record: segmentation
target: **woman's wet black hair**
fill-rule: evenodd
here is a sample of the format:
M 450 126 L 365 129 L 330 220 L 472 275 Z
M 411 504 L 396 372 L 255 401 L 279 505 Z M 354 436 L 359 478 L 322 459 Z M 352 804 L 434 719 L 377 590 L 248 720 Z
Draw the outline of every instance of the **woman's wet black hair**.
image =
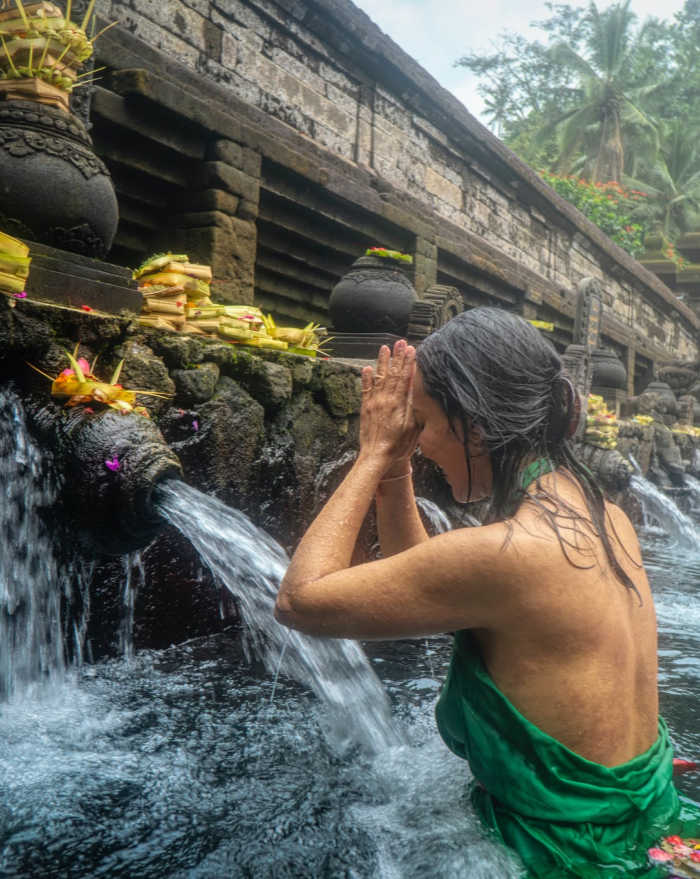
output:
M 574 417 L 575 396 L 559 355 L 542 334 L 524 319 L 497 308 L 479 307 L 460 314 L 425 339 L 417 350 L 417 362 L 426 392 L 441 405 L 453 427 L 459 423 L 466 439 L 473 428 L 479 429 L 490 457 L 493 476 L 493 489 L 487 522 L 510 519 L 526 497 L 521 481 L 523 468 L 534 458 L 547 458 L 554 468 L 562 467 L 578 481 L 584 494 L 592 529 L 602 542 L 609 562 L 617 578 L 640 597 L 638 590 L 617 559 L 607 531 L 604 496 L 593 475 L 574 455 L 569 439 L 569 429 Z M 559 498 L 545 492 L 538 480 L 537 491 L 527 498 L 537 505 L 555 533 L 569 562 L 574 564 L 567 549 L 581 549 L 582 519 L 579 513 Z M 471 460 L 466 440 L 465 449 L 470 488 L 471 484 Z

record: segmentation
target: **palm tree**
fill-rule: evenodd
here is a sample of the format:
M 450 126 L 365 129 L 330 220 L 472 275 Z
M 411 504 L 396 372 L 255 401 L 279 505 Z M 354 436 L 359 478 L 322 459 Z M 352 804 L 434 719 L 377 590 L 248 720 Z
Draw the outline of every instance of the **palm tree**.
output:
M 637 213 L 645 212 L 644 219 L 662 230 L 667 238 L 674 240 L 695 226 L 700 208 L 700 133 L 697 126 L 690 125 L 686 120 L 678 119 L 665 126 L 663 144 L 653 161 L 637 161 L 633 177 L 624 177 L 625 185 L 646 191 L 649 199 L 637 209 Z
M 635 140 L 648 151 L 655 152 L 658 146 L 657 124 L 642 109 L 643 100 L 662 85 L 663 80 L 641 86 L 629 82 L 630 71 L 636 70 L 635 59 L 643 46 L 646 24 L 635 34 L 632 28 L 636 17 L 630 10 L 630 0 L 624 0 L 600 12 L 592 1 L 588 13 L 589 30 L 586 57 L 580 54 L 567 42 L 561 41 L 553 45 L 550 51 L 554 61 L 568 68 L 580 82 L 580 100 L 545 126 L 541 136 L 546 137 L 555 131 L 558 141 L 558 171 L 565 173 L 572 171 L 577 158 L 585 176 L 595 182 L 620 181 L 623 175 L 625 152 L 624 136 L 634 134 Z

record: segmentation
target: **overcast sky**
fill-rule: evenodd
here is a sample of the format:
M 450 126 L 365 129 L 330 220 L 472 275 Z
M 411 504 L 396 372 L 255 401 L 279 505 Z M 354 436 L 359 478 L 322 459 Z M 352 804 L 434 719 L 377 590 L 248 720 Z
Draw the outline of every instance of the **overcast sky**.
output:
M 497 42 L 502 31 L 519 32 L 529 39 L 545 39 L 545 33 L 529 26 L 532 22 L 545 19 L 549 14 L 544 2 L 531 0 L 409 0 L 353 0 L 379 27 L 438 80 L 440 84 L 454 93 L 478 118 L 484 104 L 476 93 L 476 78 L 465 69 L 453 66 L 455 60 L 470 51 L 490 51 Z M 684 6 L 683 0 L 632 0 L 631 8 L 642 21 L 650 15 L 669 20 Z M 588 2 L 570 1 L 573 6 L 588 6 Z M 610 4 L 600 0 L 597 8 L 602 9 Z

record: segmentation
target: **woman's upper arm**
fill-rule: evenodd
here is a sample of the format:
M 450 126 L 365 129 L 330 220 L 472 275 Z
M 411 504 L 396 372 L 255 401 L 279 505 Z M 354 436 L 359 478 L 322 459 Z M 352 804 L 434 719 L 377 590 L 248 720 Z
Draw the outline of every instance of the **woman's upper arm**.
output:
M 310 634 L 354 638 L 389 638 L 431 634 L 469 627 L 492 628 L 512 610 L 522 576 L 522 566 L 517 547 L 511 542 L 505 549 L 506 526 L 500 523 L 475 529 L 462 529 L 434 537 L 394 556 L 332 573 L 314 581 L 284 584 L 276 609 L 276 618 L 284 624 Z

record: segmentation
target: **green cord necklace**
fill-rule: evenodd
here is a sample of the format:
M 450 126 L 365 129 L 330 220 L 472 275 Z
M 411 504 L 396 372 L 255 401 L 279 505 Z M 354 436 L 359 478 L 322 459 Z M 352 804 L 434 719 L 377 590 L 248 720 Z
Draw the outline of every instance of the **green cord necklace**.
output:
M 542 476 L 554 470 L 554 466 L 550 459 L 541 457 L 533 461 L 521 472 L 520 479 L 520 486 L 524 491 L 534 482 Z

